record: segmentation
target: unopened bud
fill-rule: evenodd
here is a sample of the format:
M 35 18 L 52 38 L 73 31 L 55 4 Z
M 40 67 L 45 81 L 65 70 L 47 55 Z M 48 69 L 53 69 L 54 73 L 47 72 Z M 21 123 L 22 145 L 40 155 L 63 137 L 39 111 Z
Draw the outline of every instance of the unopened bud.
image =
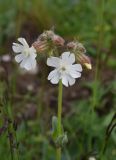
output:
M 82 43 L 79 43 L 77 40 L 76 42 L 72 41 L 73 42 L 69 42 L 67 45 L 68 49 L 70 49 L 79 53 L 86 53 L 86 50 Z
M 88 63 L 83 64 L 87 67 L 86 68 L 91 70 L 92 69 L 92 65 Z
M 56 46 L 63 46 L 65 41 L 64 40 L 61 36 L 55 34 L 53 31 L 49 30 L 48 31 L 44 31 L 32 45 L 33 45 L 36 50 L 40 53 L 46 53 L 44 52 L 48 53 L 52 53 L 50 52 L 55 49 L 53 48 Z
M 42 41 L 38 40 L 36 41 L 32 44 L 35 49 L 40 53 L 41 53 L 45 52 L 48 48 L 47 42 L 46 41 Z
M 54 44 L 59 46 L 63 46 L 65 41 L 64 40 L 61 36 L 57 35 L 54 35 L 52 38 L 52 40 Z
M 84 54 L 77 54 L 79 53 L 75 54 L 76 58 L 78 61 L 79 62 L 83 65 L 88 69 L 92 69 L 91 61 L 89 57 Z
M 67 44 L 68 49 L 70 49 L 75 55 L 77 61 L 83 65 L 86 66 L 87 69 L 92 69 L 92 67 L 91 62 L 89 57 L 85 55 L 86 51 L 86 50 L 82 43 L 79 43 L 77 40 L 76 42 L 74 41 L 70 42 Z
M 50 30 L 46 30 L 48 31 L 44 31 L 38 38 L 38 40 L 42 41 L 46 41 L 51 40 L 54 34 L 54 32 Z
M 67 45 L 68 49 L 70 49 L 75 50 L 77 45 L 75 42 L 69 42 Z

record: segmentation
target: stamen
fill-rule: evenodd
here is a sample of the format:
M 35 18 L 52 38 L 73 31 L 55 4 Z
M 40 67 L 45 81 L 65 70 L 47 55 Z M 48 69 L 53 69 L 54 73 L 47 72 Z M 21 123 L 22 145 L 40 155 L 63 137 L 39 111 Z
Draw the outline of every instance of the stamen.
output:
M 64 71 L 67 69 L 64 67 L 62 67 L 61 70 Z

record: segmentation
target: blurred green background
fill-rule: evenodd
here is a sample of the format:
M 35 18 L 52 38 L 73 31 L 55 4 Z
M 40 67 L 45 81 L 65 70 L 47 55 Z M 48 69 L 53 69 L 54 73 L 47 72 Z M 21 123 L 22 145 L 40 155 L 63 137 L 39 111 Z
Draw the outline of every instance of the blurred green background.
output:
M 4 108 L 8 108 L 8 112 L 11 114 L 10 107 L 13 112 L 13 120 L 17 126 L 16 130 L 20 160 L 55 160 L 55 147 L 50 136 L 51 124 L 52 116 L 57 114 L 57 86 L 50 85 L 50 84 L 47 80 L 48 70 L 42 57 L 40 55 L 40 60 L 39 69 L 34 73 L 28 73 L 21 70 L 19 68 L 14 61 L 12 46 L 12 42 L 16 41 L 17 37 L 24 37 L 30 44 L 34 42 L 40 33 L 54 27 L 56 33 L 64 37 L 68 42 L 77 39 L 83 43 L 87 50 L 87 53 L 91 58 L 93 68 L 90 71 L 85 69 L 82 78 L 78 80 L 74 86 L 67 88 L 64 87 L 63 96 L 63 121 L 64 127 L 67 132 L 69 141 L 67 145 L 63 147 L 62 160 L 89 160 L 89 157 L 93 156 L 98 159 L 104 145 L 106 139 L 108 139 L 106 149 L 102 156 L 102 160 L 116 160 L 116 117 L 113 117 L 116 111 L 116 95 L 116 84 L 115 80 L 116 72 L 116 64 L 115 60 L 116 56 L 116 4 L 116 0 L 37 0 L 0 0 L 0 112 L 0 160 L 11 160 L 9 141 L 7 129 L 3 129 L 6 125 L 6 118 L 3 113 Z M 112 127 L 111 133 L 109 135 L 108 133 Z M 44 75 L 42 72 L 44 67 Z

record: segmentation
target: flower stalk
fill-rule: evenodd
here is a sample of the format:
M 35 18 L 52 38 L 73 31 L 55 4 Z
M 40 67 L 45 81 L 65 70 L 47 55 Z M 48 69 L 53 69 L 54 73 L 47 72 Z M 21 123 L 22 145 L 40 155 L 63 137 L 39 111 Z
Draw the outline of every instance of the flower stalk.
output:
M 62 133 L 62 127 L 61 123 L 62 115 L 62 89 L 63 91 L 62 87 L 63 89 L 62 85 L 62 81 L 60 79 L 59 83 L 58 96 L 58 135 L 59 137 Z M 61 147 L 58 147 L 57 150 L 57 160 L 61 160 Z

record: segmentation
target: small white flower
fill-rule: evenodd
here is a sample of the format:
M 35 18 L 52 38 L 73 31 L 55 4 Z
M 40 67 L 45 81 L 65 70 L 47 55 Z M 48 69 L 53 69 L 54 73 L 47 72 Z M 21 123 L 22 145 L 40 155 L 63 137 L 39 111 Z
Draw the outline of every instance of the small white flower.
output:
M 89 157 L 89 159 L 87 160 L 96 160 L 96 158 L 94 157 Z
M 10 62 L 11 60 L 11 56 L 8 54 L 2 56 L 2 61 L 5 62 Z
M 51 57 L 47 59 L 47 65 L 50 66 L 54 67 L 55 69 L 53 71 L 52 70 L 48 76 L 48 80 L 50 80 L 52 84 L 57 84 L 61 78 L 63 84 L 67 87 L 70 85 L 70 86 L 74 84 L 75 82 L 75 78 L 77 78 L 81 77 L 82 66 L 79 64 L 73 64 L 75 61 L 75 55 L 72 53 L 68 52 L 64 52 L 61 56 L 60 58 L 56 57 Z
M 18 41 L 22 44 L 14 43 L 13 44 L 12 48 L 15 53 L 21 53 L 15 56 L 15 60 L 19 63 L 20 63 L 20 67 L 23 68 L 27 69 L 25 70 L 30 70 L 35 68 L 36 66 L 36 61 L 35 59 L 37 55 L 36 52 L 35 48 L 32 46 L 33 47 L 29 47 L 29 46 L 24 38 L 18 38 Z

